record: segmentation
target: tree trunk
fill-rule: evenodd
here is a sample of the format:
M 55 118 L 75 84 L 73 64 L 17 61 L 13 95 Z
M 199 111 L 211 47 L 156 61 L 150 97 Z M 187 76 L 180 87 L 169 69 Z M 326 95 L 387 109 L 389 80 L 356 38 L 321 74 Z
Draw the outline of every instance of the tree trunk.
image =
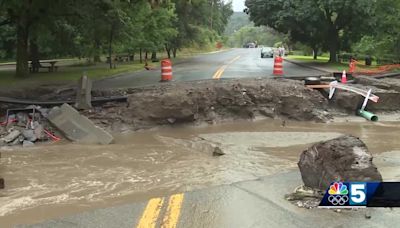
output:
M 316 60 L 317 60 L 318 56 L 318 48 L 313 48 L 313 59 Z
M 28 47 L 29 29 L 28 22 L 26 16 L 27 15 L 21 15 L 17 23 L 17 44 L 16 63 L 16 77 L 23 78 L 23 77 L 27 77 L 29 73 L 28 52 Z
M 170 59 L 171 57 L 171 48 L 168 47 L 168 45 L 165 45 L 165 49 L 167 53 L 168 58 Z
M 153 51 L 151 57 L 152 61 L 158 60 L 157 59 L 157 52 L 155 51 Z
M 109 66 L 111 70 L 113 68 L 113 64 L 114 62 L 112 58 L 112 44 L 114 33 L 114 25 L 111 25 L 110 35 L 109 40 L 109 48 L 108 52 L 110 61 L 109 62 Z M 115 65 L 114 66 L 115 68 Z
M 177 50 L 177 48 L 173 48 L 173 57 L 176 58 Z
M 339 35 L 337 30 L 335 29 L 337 28 L 332 28 L 330 33 L 329 34 L 329 47 L 330 57 L 329 62 L 332 63 L 336 63 L 337 61 L 337 54 L 339 47 Z
M 30 57 L 32 69 L 31 73 L 35 73 L 39 72 L 40 65 L 39 48 L 37 44 L 36 38 L 34 38 L 30 40 L 29 45 L 30 53 Z
M 142 57 L 142 48 L 139 49 L 140 63 L 142 63 L 143 62 Z
M 96 39 L 94 45 L 95 50 L 94 51 L 93 62 L 96 63 L 101 62 L 100 55 L 99 50 L 100 52 L 100 43 L 99 39 Z
M 148 57 L 148 51 L 146 49 L 145 54 L 145 61 L 147 61 Z

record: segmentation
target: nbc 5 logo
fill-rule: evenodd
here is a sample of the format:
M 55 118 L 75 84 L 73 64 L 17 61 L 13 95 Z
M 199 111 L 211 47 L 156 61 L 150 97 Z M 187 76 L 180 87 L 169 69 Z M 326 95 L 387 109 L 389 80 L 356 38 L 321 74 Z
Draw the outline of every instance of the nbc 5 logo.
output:
M 349 194 L 350 198 L 350 200 L 349 204 L 352 206 L 366 206 L 367 204 L 367 184 L 365 183 L 349 183 L 350 190 Z

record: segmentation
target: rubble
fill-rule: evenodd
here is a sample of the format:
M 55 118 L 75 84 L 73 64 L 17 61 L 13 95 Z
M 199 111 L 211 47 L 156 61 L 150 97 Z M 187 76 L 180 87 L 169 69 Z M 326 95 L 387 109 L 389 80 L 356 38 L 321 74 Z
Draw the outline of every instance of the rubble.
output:
M 226 154 L 222 151 L 222 149 L 218 147 L 217 147 L 215 147 L 213 152 L 213 156 L 221 156 Z
M 6 142 L 4 143 L 9 143 L 14 141 L 20 136 L 21 132 L 18 130 L 11 129 L 11 130 L 8 135 L 6 135 L 3 139 L 2 137 L 2 141 Z
M 382 181 L 382 177 L 376 166 L 372 163 L 373 157 L 364 143 L 357 137 L 347 135 L 338 138 L 315 144 L 302 153 L 298 164 L 304 184 L 308 187 L 325 191 L 333 181 L 365 182 L 372 181 Z

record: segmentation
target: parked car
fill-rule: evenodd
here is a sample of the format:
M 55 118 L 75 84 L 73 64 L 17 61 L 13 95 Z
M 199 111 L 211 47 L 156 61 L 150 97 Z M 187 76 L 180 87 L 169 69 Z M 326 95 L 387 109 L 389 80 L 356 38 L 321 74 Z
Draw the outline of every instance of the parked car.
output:
M 242 46 L 245 48 L 256 48 L 256 44 L 254 43 L 248 43 Z
M 261 50 L 261 58 L 265 58 L 268 57 L 273 58 L 274 54 L 274 52 L 273 48 L 269 47 L 263 47 Z

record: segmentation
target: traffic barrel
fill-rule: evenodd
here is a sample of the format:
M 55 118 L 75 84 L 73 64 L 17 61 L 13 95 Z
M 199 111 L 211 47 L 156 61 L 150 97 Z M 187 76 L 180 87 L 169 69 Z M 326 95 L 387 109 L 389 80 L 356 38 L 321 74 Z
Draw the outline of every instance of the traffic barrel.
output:
M 283 75 L 283 58 L 279 56 L 276 56 L 274 60 L 274 65 L 273 74 L 276 75 Z
M 161 62 L 161 82 L 167 82 L 172 80 L 172 64 L 170 59 L 163 59 Z

